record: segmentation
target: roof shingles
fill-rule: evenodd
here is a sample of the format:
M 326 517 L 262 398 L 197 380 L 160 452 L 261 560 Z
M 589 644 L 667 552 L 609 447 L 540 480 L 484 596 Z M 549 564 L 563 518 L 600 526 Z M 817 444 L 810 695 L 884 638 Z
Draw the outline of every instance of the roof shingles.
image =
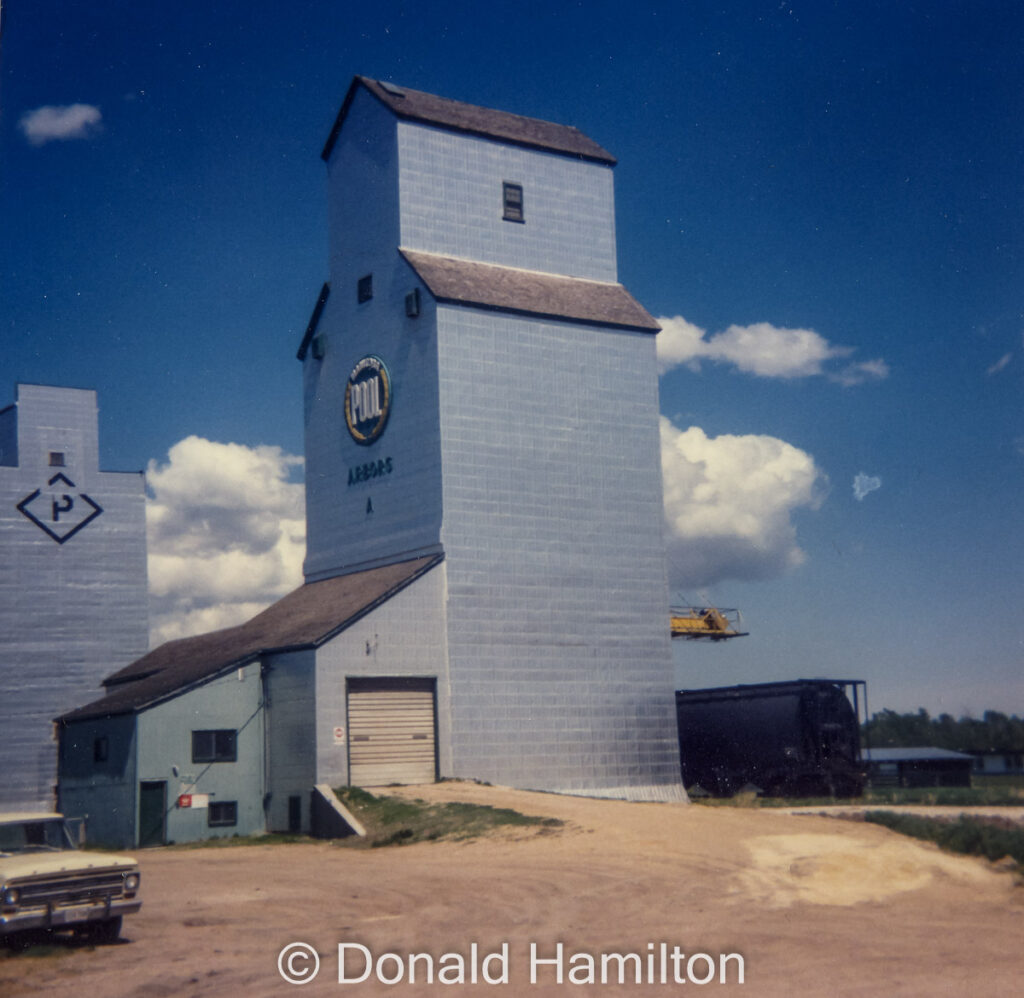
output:
M 574 127 L 473 105 L 363 77 L 355 76 L 322 152 L 322 159 L 328 160 L 356 91 L 362 86 L 401 119 L 417 122 L 597 162 L 614 165 L 616 160 L 609 152 Z
M 59 720 L 66 722 L 133 712 L 269 652 L 317 647 L 416 580 L 441 560 L 441 556 L 429 556 L 303 585 L 244 624 L 230 628 L 165 643 L 103 681 L 109 692 L 103 698 L 63 715 Z
M 402 255 L 438 301 L 585 322 L 656 333 L 661 327 L 621 284 L 600 282 L 465 260 L 401 248 Z

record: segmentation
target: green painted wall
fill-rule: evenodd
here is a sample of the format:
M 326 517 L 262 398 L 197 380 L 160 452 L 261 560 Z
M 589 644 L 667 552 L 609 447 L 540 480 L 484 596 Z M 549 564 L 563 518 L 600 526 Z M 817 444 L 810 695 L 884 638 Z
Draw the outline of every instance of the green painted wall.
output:
M 136 841 L 135 715 L 129 714 L 109 718 L 80 721 L 60 729 L 59 770 L 60 774 L 59 809 L 68 817 L 84 818 L 87 842 L 119 848 L 133 847 Z M 98 749 L 97 742 L 105 739 L 105 747 Z
M 265 830 L 263 799 L 265 791 L 264 720 L 260 663 L 253 662 L 240 669 L 235 669 L 169 701 L 143 711 L 138 716 L 137 783 L 167 781 L 166 842 L 185 842 L 225 836 L 255 834 Z M 237 757 L 235 762 L 192 762 L 192 730 L 237 730 Z M 208 795 L 211 802 L 237 802 L 237 822 L 234 826 L 210 827 L 210 809 L 202 807 L 181 808 L 175 804 L 181 794 Z

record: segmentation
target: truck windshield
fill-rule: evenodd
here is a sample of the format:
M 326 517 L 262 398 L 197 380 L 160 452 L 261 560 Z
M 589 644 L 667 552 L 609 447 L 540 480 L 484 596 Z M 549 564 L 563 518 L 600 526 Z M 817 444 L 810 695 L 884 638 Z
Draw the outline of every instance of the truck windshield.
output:
M 61 820 L 40 820 L 0 824 L 0 852 L 7 854 L 46 851 L 59 851 L 74 848 Z

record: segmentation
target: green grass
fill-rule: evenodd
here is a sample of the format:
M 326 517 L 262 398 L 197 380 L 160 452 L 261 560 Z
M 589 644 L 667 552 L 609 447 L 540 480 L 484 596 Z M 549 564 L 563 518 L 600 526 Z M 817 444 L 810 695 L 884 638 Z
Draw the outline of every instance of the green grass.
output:
M 345 787 L 335 790 L 339 798 L 368 830 L 365 839 L 354 836 L 336 841 L 348 847 L 377 847 L 443 840 L 459 841 L 480 837 L 500 828 L 520 827 L 548 833 L 564 824 L 558 819 L 524 815 L 511 809 L 464 803 L 445 803 L 435 804 L 386 795 L 376 796 L 360 788 Z M 211 849 L 259 845 L 283 845 L 316 841 L 305 834 L 270 833 L 244 836 L 237 835 L 213 837 L 186 843 L 169 842 L 165 848 L 177 850 Z M 112 851 L 102 846 L 89 846 L 96 851 Z
M 972 779 L 973 786 L 983 788 L 992 788 L 1009 793 L 1017 793 L 1022 802 L 1024 802 L 1024 774 L 988 775 L 973 774 Z
M 907 788 L 885 787 L 866 790 L 862 797 L 852 798 L 811 797 L 807 798 L 785 797 L 757 797 L 752 793 L 738 794 L 731 798 L 693 798 L 694 802 L 707 806 L 758 807 L 826 806 L 836 804 L 895 806 L 913 804 L 933 806 L 1024 806 L 1024 777 L 974 777 L 974 785 L 970 787 L 945 787 Z
M 1009 857 L 1015 861 L 1018 874 L 1024 872 L 1024 829 L 1004 827 L 987 820 L 961 815 L 953 820 L 879 810 L 866 812 L 864 820 L 881 825 L 899 833 L 935 843 L 947 851 L 985 857 L 993 862 Z
M 242 836 L 238 835 L 212 837 L 186 843 L 179 843 L 169 842 L 165 848 L 180 850 L 185 850 L 203 848 L 226 848 L 238 846 L 292 844 L 303 843 L 307 844 L 312 841 L 309 836 L 296 833 L 268 833 L 264 834 Z
M 879 788 L 866 791 L 862 799 L 863 803 L 919 804 L 935 806 L 1024 806 L 1024 788 L 1008 783 L 986 783 L 978 779 L 972 787 L 904 788 Z
M 456 802 L 431 804 L 419 799 L 414 800 L 386 795 L 376 796 L 360 788 L 342 787 L 334 792 L 366 828 L 367 834 L 363 839 L 352 838 L 341 840 L 340 844 L 373 848 L 427 841 L 463 841 L 483 836 L 502 828 L 531 828 L 539 832 L 549 832 L 564 825 L 559 819 L 525 815 L 512 809 Z

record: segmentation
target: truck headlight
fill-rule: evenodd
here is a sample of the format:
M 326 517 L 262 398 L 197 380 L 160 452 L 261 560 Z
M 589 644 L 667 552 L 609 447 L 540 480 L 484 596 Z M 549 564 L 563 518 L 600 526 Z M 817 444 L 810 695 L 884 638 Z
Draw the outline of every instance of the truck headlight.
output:
M 140 875 L 137 871 L 126 875 L 124 879 L 124 889 L 126 893 L 134 894 L 137 891 L 140 883 Z
M 0 902 L 6 907 L 15 907 L 19 903 L 20 897 L 20 891 L 15 887 L 5 887 L 0 894 Z

